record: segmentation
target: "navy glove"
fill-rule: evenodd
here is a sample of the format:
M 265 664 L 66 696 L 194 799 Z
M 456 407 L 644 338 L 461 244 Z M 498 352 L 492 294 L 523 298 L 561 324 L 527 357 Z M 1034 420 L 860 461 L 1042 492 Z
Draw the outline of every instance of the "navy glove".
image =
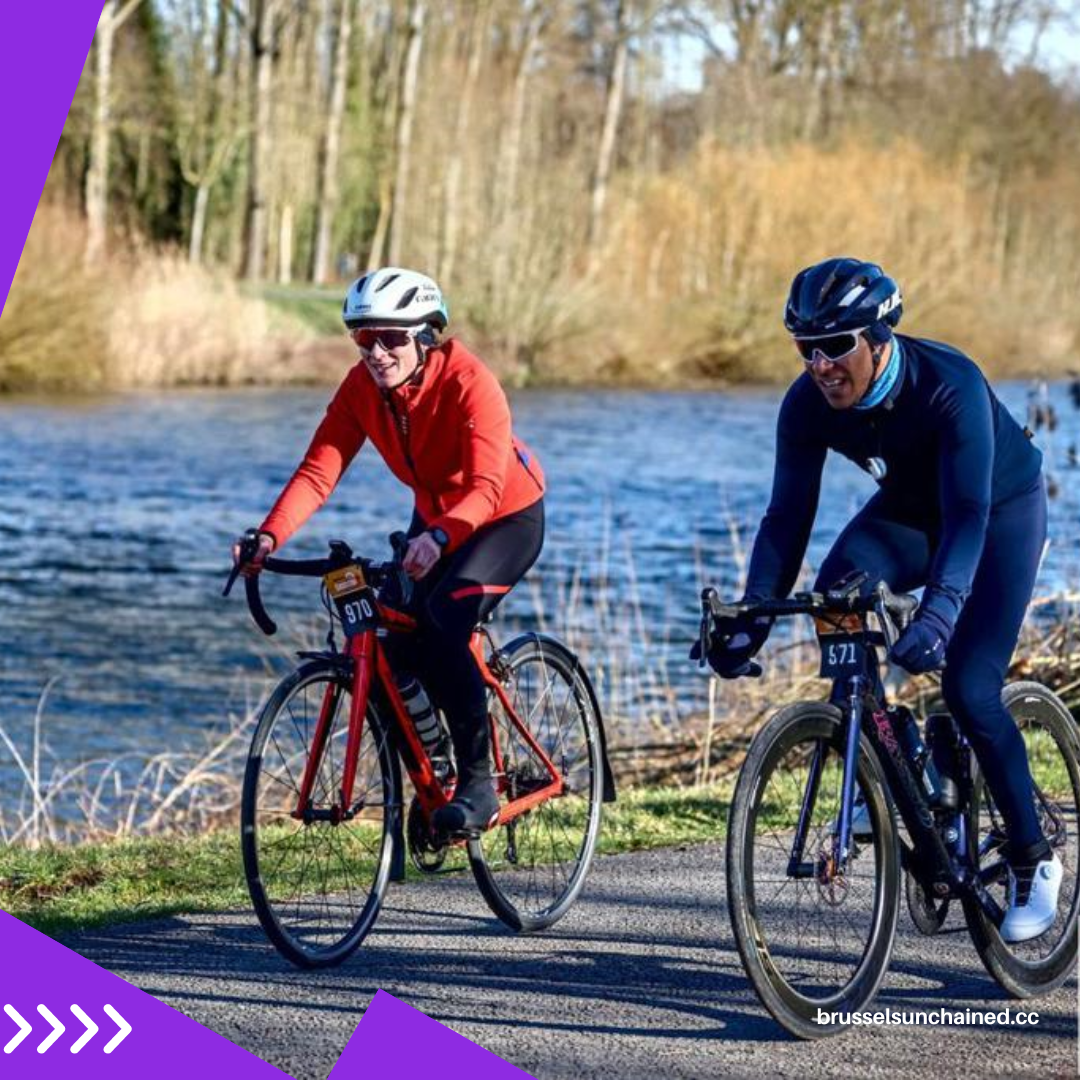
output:
M 914 676 L 943 667 L 946 652 L 954 627 L 943 615 L 922 605 L 914 619 L 901 634 L 890 653 L 890 659 Z
M 730 679 L 746 676 L 757 677 L 763 673 L 761 667 L 750 659 L 758 652 L 769 636 L 773 620 L 766 617 L 750 618 L 742 615 L 732 618 L 714 618 L 706 660 L 714 671 L 723 678 Z M 701 645 L 700 640 L 694 643 L 690 653 L 690 660 L 701 660 Z

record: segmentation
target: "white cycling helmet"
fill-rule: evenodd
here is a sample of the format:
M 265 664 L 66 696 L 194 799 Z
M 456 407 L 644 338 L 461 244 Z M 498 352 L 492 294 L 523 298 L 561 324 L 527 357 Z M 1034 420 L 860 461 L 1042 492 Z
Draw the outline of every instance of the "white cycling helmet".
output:
M 415 326 L 426 322 L 441 331 L 448 324 L 448 312 L 440 289 L 433 279 L 416 271 L 388 266 L 360 276 L 350 287 L 344 301 L 342 318 L 349 330 L 365 326 Z

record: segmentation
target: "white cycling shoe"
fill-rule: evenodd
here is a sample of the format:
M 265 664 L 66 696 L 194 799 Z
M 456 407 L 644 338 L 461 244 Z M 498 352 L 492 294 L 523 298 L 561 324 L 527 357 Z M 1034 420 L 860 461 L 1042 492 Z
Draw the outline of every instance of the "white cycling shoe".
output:
M 1049 930 L 1055 921 L 1060 887 L 1063 875 L 1063 866 L 1056 853 L 1051 858 L 1041 861 L 1032 869 L 1022 869 L 1019 874 L 1009 867 L 1009 908 L 998 931 L 1006 943 L 1018 943 L 1035 938 Z

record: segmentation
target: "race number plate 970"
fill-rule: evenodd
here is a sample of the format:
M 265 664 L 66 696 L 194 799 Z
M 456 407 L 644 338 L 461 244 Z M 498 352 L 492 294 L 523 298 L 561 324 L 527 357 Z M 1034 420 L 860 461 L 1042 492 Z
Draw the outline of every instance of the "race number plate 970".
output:
M 840 634 L 822 635 L 819 640 L 822 655 L 820 673 L 822 677 L 834 679 L 866 673 L 866 645 L 862 640 L 848 635 Z
M 374 593 L 367 584 L 360 566 L 343 567 L 324 576 L 324 580 L 328 593 L 336 605 L 346 635 L 351 637 L 375 626 L 377 622 Z

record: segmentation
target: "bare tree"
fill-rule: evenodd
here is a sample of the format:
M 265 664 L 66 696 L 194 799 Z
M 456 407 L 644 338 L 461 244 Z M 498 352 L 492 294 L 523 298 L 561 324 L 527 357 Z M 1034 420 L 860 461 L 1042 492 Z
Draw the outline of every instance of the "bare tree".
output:
M 587 240 L 590 251 L 590 266 L 595 267 L 603 214 L 614 153 L 617 132 L 624 101 L 633 0 L 617 0 L 614 16 L 614 32 L 606 80 L 604 117 L 597 149 L 597 156 L 591 184 Z
M 355 0 L 340 0 L 332 76 L 326 123 L 322 141 L 316 231 L 312 268 L 312 280 L 317 284 L 326 283 L 329 274 L 334 219 L 339 197 L 339 162 L 342 130 L 348 81 L 348 59 L 354 16 Z
M 202 262 L 212 189 L 231 162 L 242 133 L 236 112 L 229 71 L 230 28 L 234 25 L 228 0 L 219 0 L 211 18 L 209 0 L 178 0 L 167 8 L 174 21 L 173 41 L 179 55 L 177 62 L 178 96 L 176 145 L 180 170 L 185 181 L 195 191 L 188 243 L 188 260 L 195 265 Z
M 440 279 L 448 281 L 452 278 L 456 262 L 461 219 L 460 195 L 466 148 L 475 95 L 484 55 L 492 8 L 491 0 L 482 0 L 475 6 L 468 41 L 468 56 L 464 84 L 459 95 L 454 135 L 448 154 L 444 192 L 443 232 L 441 248 L 441 258 L 438 272 Z
M 389 238 L 389 262 L 395 266 L 400 261 L 403 247 L 410 171 L 414 114 L 428 0 L 411 0 L 407 34 L 408 40 L 405 56 L 395 142 L 395 175 L 392 197 L 392 207 Z
M 108 223 L 108 184 L 112 109 L 111 94 L 112 56 L 116 33 L 143 0 L 128 0 L 123 4 L 118 0 L 106 0 L 100 16 L 94 42 L 95 54 L 95 104 L 92 133 L 90 143 L 90 157 L 85 186 L 85 200 L 88 228 L 85 255 L 86 263 L 97 263 L 105 253 Z

